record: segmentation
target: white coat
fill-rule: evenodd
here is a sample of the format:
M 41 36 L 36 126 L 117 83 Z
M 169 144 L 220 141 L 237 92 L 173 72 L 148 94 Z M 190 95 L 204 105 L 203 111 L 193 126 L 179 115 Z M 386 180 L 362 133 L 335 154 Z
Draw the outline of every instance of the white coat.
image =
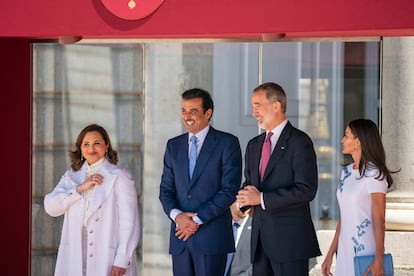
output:
M 87 228 L 87 276 L 109 276 L 112 266 L 127 268 L 125 275 L 130 276 L 137 276 L 135 257 L 134 253 L 139 240 L 140 230 L 138 211 L 136 186 L 128 172 L 115 165 L 111 164 L 105 160 L 99 173 L 104 177 L 103 184 L 95 186 L 90 199 L 88 216 L 86 224 Z M 85 163 L 79 171 L 68 170 L 63 176 L 53 191 L 45 196 L 44 203 L 46 212 L 53 217 L 64 215 L 64 219 L 55 270 L 55 276 L 82 276 L 82 231 L 85 199 L 76 191 L 76 187 L 85 181 L 87 168 Z

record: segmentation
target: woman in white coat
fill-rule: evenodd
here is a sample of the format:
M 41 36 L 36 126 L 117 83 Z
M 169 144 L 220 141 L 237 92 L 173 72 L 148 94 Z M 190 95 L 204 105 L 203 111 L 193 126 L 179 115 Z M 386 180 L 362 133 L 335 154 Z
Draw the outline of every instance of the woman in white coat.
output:
M 139 240 L 139 224 L 137 194 L 134 181 L 128 172 L 116 165 L 118 161 L 117 152 L 113 150 L 106 130 L 98 125 L 94 124 L 86 127 L 79 133 L 75 146 L 75 150 L 70 152 L 71 167 L 63 176 L 53 191 L 45 196 L 44 204 L 46 212 L 53 217 L 64 215 L 64 219 L 55 270 L 55 276 L 137 276 L 135 257 L 134 253 Z

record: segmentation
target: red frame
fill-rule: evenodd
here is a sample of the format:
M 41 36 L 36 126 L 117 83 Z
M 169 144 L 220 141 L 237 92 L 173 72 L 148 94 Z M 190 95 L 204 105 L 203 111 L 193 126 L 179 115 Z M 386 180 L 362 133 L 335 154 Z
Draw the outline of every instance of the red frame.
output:
M 30 42 L 24 39 L 14 39 L 0 38 L 1 82 L 1 92 L 0 96 L 2 104 L 1 113 L 3 118 L 2 125 L 2 135 L 0 135 L 0 142 L 3 154 L 2 191 L 3 196 L 0 201 L 1 219 L 2 224 L 1 228 L 0 243 L 4 249 L 0 270 L 2 275 L 30 275 L 31 249 L 31 208 L 32 198 L 31 187 L 32 133 L 31 129 L 32 119 L 32 101 L 31 76 L 32 48 Z
M 3 150 L 3 164 L 5 168 L 2 178 L 2 191 L 4 195 L 0 203 L 1 217 L 3 224 L 0 237 L 0 244 L 5 248 L 2 256 L 1 275 L 30 275 L 31 261 L 31 219 L 32 121 L 32 55 L 31 40 L 45 41 L 50 39 L 64 43 L 73 42 L 81 38 L 232 38 L 272 41 L 296 38 L 375 36 L 414 36 L 414 6 L 411 0 L 382 0 L 372 1 L 350 0 L 346 1 L 330 0 L 300 0 L 292 1 L 268 0 L 167 0 L 151 15 L 139 20 L 124 20 L 112 14 L 105 8 L 100 0 L 37 0 L 35 1 L 0 1 L 0 48 L 1 72 L 0 77 L 2 106 L 0 113 L 4 119 L 2 124 L 3 130 L 0 140 Z

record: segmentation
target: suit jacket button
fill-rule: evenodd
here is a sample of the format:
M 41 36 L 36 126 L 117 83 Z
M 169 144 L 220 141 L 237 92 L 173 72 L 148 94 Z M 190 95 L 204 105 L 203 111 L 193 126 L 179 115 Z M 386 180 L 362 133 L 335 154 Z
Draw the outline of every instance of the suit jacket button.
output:
M 190 194 L 187 196 L 190 200 L 192 197 L 192 195 Z

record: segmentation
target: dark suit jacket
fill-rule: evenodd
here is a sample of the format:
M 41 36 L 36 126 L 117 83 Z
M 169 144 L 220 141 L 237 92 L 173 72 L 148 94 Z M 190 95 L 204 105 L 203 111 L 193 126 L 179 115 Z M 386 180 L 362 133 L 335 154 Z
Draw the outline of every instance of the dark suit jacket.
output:
M 188 161 L 188 133 L 183 134 L 168 141 L 164 158 L 164 167 L 161 181 L 159 198 L 168 217 L 171 210 L 176 208 L 186 212 L 196 212 L 203 223 L 195 234 L 186 242 L 192 242 L 195 248 L 202 254 L 225 254 L 234 251 L 230 206 L 235 200 L 235 196 L 241 184 L 242 164 L 241 151 L 238 138 L 228 133 L 216 130 L 211 126 L 199 153 L 191 182 L 189 178 Z M 179 254 L 184 248 L 186 243 L 175 236 L 175 223 L 171 222 L 169 254 Z
M 318 179 L 316 156 L 311 139 L 303 132 L 295 128 L 288 121 L 271 155 L 262 183 L 260 183 L 259 166 L 261 155 L 261 150 L 266 134 L 264 133 L 250 140 L 246 150 L 245 183 L 253 185 L 263 192 L 263 197 L 266 211 L 259 205 L 254 208 L 252 240 L 252 261 L 260 237 L 262 248 L 272 260 L 283 263 L 291 261 L 311 258 L 321 254 L 310 213 L 309 203 L 316 196 Z
M 252 267 L 250 255 L 251 247 L 251 241 L 252 221 L 252 217 L 249 216 L 242 230 L 238 244 L 233 259 L 230 272 L 231 276 L 252 276 Z

